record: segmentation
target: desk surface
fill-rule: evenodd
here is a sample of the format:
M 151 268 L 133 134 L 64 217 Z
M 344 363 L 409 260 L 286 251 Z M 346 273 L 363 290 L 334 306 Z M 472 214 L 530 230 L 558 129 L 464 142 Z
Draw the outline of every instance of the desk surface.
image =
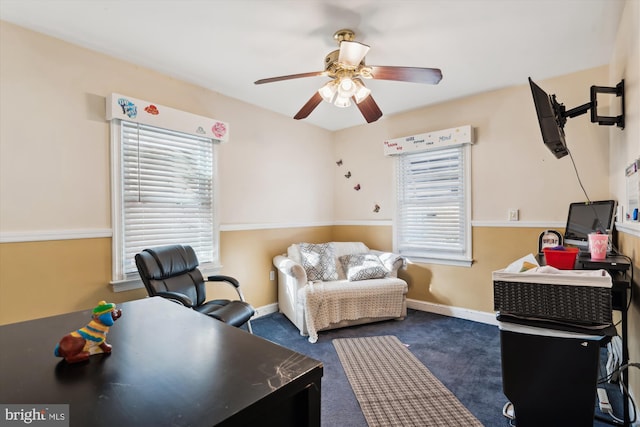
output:
M 320 362 L 168 301 L 157 297 L 120 304 L 123 315 L 110 330 L 106 341 L 114 346 L 111 355 L 93 355 L 88 362 L 69 364 L 53 354 L 54 347 L 62 336 L 87 324 L 91 316 L 90 310 L 8 325 L 0 327 L 0 404 L 69 404 L 71 425 L 111 426 L 170 425 L 208 426 L 227 423 L 245 409 L 273 405 L 279 395 L 290 396 L 296 387 L 305 387 L 311 377 L 319 385 L 323 368 Z
M 630 262 L 627 257 L 619 255 L 607 255 L 605 259 L 599 260 L 592 260 L 590 254 L 579 254 L 576 258 L 575 269 L 580 270 L 589 270 L 600 269 L 620 271 L 624 272 L 630 268 Z M 536 259 L 540 265 L 546 265 L 546 260 L 543 253 L 536 254 Z
M 589 254 L 582 254 L 577 257 L 576 263 L 583 269 L 600 269 L 611 270 L 626 271 L 630 266 L 630 262 L 628 258 L 620 255 L 607 255 L 605 259 L 601 260 L 592 260 Z

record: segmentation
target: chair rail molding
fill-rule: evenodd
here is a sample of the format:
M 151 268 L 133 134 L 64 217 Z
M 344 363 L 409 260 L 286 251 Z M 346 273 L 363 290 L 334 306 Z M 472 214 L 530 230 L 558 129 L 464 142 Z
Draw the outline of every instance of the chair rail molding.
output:
M 0 232 L 0 243 L 34 242 L 39 241 L 64 240 L 86 239 L 95 238 L 108 238 L 112 237 L 112 230 L 110 229 L 72 229 L 50 230 L 15 231 L 6 231 Z
M 527 221 L 485 220 L 472 220 L 471 223 L 473 227 L 493 227 L 516 228 L 514 227 L 523 228 L 560 228 L 564 229 L 566 225 L 566 222 L 552 221 Z
M 113 234 L 111 228 L 99 229 L 73 229 L 18 231 L 0 231 L 0 243 L 10 243 L 61 240 L 88 239 L 93 238 L 111 238 Z M 271 229 L 317 227 L 338 225 L 339 226 L 392 226 L 392 220 L 334 221 L 303 223 L 279 223 L 225 224 L 220 226 L 220 231 L 238 231 Z M 556 221 L 498 221 L 472 220 L 472 227 L 501 227 L 564 228 L 565 223 Z M 616 230 L 633 236 L 640 237 L 640 224 L 627 222 L 615 222 Z
M 616 222 L 615 225 L 616 230 L 636 237 L 640 237 L 640 223 L 634 222 Z

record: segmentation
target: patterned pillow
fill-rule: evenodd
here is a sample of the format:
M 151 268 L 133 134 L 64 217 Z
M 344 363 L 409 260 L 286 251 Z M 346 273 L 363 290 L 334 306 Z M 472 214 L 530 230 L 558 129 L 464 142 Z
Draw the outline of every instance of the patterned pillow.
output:
M 341 256 L 339 259 L 342 265 L 346 275 L 349 281 L 354 281 L 379 278 L 384 278 L 389 272 L 385 267 L 377 256 L 373 254 L 353 254 Z
M 303 243 L 299 243 L 301 263 L 307 275 L 308 280 L 313 281 L 317 280 L 324 281 L 331 281 L 339 279 L 336 267 L 334 246 L 330 243 L 316 244 Z

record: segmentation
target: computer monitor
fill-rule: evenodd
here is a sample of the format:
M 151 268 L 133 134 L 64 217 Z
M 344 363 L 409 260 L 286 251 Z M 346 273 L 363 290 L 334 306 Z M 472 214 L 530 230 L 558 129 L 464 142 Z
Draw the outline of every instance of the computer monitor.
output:
M 617 203 L 613 200 L 603 200 L 605 201 L 583 202 L 570 203 L 564 237 L 565 244 L 575 246 L 579 248 L 581 252 L 588 252 L 588 234 L 597 232 L 612 235 L 614 225 L 616 208 Z

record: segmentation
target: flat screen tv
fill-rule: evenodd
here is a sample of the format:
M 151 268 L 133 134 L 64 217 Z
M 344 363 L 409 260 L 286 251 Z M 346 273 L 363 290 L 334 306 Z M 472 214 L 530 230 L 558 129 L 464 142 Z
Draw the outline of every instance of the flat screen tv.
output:
M 555 95 L 550 96 L 529 77 L 529 81 L 537 115 L 539 125 L 541 130 L 543 141 L 547 147 L 558 159 L 563 157 L 568 154 L 565 138 L 564 129 L 564 124 L 566 123 L 565 110 L 564 106 L 556 101 Z
M 613 200 L 603 200 L 605 201 L 581 202 L 571 203 L 569 209 L 564 237 L 565 244 L 575 246 L 579 248 L 581 252 L 588 252 L 588 234 L 598 232 L 611 235 L 613 230 L 616 208 L 617 203 Z

